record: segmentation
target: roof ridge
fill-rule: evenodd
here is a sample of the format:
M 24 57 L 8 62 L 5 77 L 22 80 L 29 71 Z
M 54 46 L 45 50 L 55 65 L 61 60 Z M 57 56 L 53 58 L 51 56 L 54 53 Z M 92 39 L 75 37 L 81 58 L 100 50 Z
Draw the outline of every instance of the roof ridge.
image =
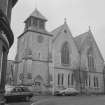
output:
M 75 39 L 79 37 L 86 36 L 88 34 L 85 34 L 89 32 L 88 31 L 83 33 L 82 33 L 77 36 L 74 37 Z
M 61 29 L 59 26 L 60 29 L 57 34 L 55 38 L 53 39 L 53 43 L 55 40 L 61 32 L 62 29 L 64 25 L 64 23 L 61 27 Z
M 51 31 L 51 33 L 52 33 L 64 26 L 64 24 L 59 26 L 58 27 Z
M 98 44 L 97 44 L 95 39 L 91 31 L 91 36 L 93 39 L 97 49 L 102 60 L 104 61 L 103 57 L 99 48 Z M 90 34 L 89 33 L 89 35 L 90 35 Z

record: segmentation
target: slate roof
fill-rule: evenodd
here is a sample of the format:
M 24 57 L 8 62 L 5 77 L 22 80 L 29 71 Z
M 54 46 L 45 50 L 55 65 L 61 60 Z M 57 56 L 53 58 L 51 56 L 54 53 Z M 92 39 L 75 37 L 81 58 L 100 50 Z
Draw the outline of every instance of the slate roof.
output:
M 89 31 L 79 35 L 80 36 L 75 37 L 74 39 L 78 49 L 78 51 L 82 51 L 81 50 L 84 45 L 84 42 L 88 40 L 90 41 L 91 39 L 93 41 L 95 45 L 100 56 L 103 61 L 104 61 L 104 60 L 98 46 L 95 40 L 91 31 L 90 29 Z M 90 44 L 91 44 L 91 43 L 90 42 Z
M 52 31 L 51 34 L 53 34 L 53 40 L 52 40 L 53 42 L 60 33 L 64 26 L 65 25 L 62 25 Z
M 76 45 L 79 51 L 80 51 L 80 50 L 83 45 L 84 40 L 87 38 L 88 34 L 88 32 L 84 32 L 86 33 L 83 33 L 78 36 L 74 38 Z
M 34 17 L 47 21 L 47 19 L 36 9 L 35 9 L 30 16 Z
M 68 26 L 66 22 L 65 23 L 52 31 L 51 34 L 53 34 L 53 41 L 52 39 L 53 43 L 58 36 L 59 36 L 62 31 L 62 30 L 69 29 L 69 27 Z M 70 31 L 70 29 L 69 31 L 71 35 L 72 35 Z

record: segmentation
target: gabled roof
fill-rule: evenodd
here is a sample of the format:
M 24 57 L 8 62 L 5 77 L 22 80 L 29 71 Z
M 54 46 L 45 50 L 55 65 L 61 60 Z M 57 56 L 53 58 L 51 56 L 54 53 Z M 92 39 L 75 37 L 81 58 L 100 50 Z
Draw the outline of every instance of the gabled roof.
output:
M 90 42 L 91 39 L 94 43 L 100 56 L 103 61 L 104 61 L 104 60 L 98 46 L 95 40 L 91 31 L 90 29 L 89 31 L 82 34 L 74 38 L 76 44 L 79 52 L 80 50 L 81 52 L 82 47 L 83 49 L 84 43 L 85 42 L 88 40 L 89 41 L 88 44 L 91 44 L 91 40 Z
M 31 18 L 31 16 L 37 18 L 47 21 L 47 19 L 36 9 L 35 9 L 30 16 Z
M 53 34 L 53 41 L 52 39 L 53 43 L 60 34 L 61 34 L 62 30 L 66 30 L 65 29 L 69 30 L 70 35 L 71 33 L 68 26 L 66 22 L 65 23 L 52 31 L 51 34 Z
M 83 45 L 84 40 L 87 38 L 88 34 L 88 32 L 87 32 L 80 34 L 80 35 L 75 37 L 74 39 L 77 47 L 80 52 L 81 48 Z

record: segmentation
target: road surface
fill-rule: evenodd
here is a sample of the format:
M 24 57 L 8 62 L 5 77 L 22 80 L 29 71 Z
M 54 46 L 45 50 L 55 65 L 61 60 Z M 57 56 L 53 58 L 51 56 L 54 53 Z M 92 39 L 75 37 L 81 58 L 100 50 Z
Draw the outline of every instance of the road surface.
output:
M 59 97 L 53 96 L 51 96 L 47 97 L 49 96 L 46 97 L 42 96 L 44 97 L 40 96 L 42 97 L 34 97 L 33 99 L 33 103 L 34 102 L 43 101 L 43 105 L 44 105 L 44 102 L 48 102 L 46 101 L 51 102 L 51 105 L 105 105 L 105 96 L 64 96 L 66 97 L 62 96 L 64 97 L 60 96 Z M 32 102 L 28 103 L 29 102 L 24 102 L 20 103 L 11 103 L 7 105 L 30 105 Z

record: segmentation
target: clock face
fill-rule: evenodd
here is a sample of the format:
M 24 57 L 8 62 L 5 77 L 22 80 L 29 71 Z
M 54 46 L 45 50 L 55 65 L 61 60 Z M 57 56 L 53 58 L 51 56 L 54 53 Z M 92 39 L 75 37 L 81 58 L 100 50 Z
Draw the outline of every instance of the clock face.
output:
M 39 35 L 37 40 L 38 40 L 39 43 L 42 43 L 44 39 L 44 37 L 40 35 Z

